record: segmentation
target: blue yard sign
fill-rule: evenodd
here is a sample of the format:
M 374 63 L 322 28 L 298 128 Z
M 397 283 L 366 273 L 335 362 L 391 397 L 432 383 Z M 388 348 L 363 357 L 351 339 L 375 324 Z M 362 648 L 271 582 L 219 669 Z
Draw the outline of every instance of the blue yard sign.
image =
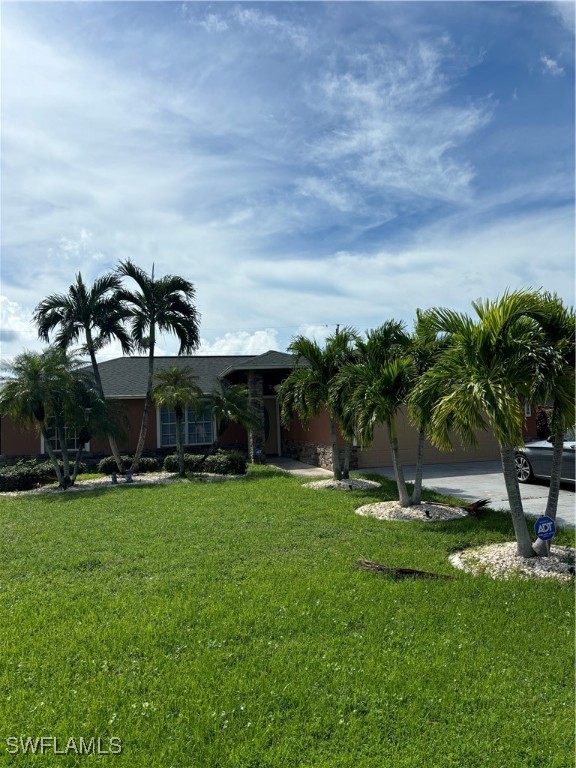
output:
M 534 526 L 536 536 L 542 540 L 546 541 L 551 539 L 556 534 L 555 523 L 549 516 L 543 516 L 537 520 Z

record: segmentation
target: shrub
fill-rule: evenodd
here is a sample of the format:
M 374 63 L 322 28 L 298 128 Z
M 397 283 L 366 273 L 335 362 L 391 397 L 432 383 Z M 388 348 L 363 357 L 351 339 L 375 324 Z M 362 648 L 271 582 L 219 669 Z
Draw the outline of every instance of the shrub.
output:
M 239 475 L 246 474 L 247 460 L 245 455 L 238 451 L 228 451 L 218 450 L 215 454 L 208 457 L 207 463 L 209 467 L 208 471 L 220 474 L 228 474 Z
M 38 463 L 34 458 L 29 460 L 21 460 L 16 465 L 0 469 L 0 492 L 31 490 L 39 484 L 51 483 L 56 481 L 56 473 L 50 460 Z M 86 465 L 80 462 L 79 474 L 87 471 Z M 59 461 L 60 469 L 63 470 L 63 462 Z M 73 466 L 71 463 L 70 469 L 71 471 Z
M 5 468 L 0 471 L 0 492 L 22 491 L 34 489 L 39 481 L 35 468 L 28 466 L 24 466 L 20 463 L 12 467 Z
M 139 465 L 139 472 L 146 473 L 159 471 L 160 467 L 159 461 L 153 457 L 141 457 Z
M 113 456 L 103 458 L 98 464 L 97 469 L 99 473 L 108 475 L 118 471 L 117 465 Z M 141 457 L 139 465 L 138 471 L 143 473 L 159 471 L 159 464 L 158 460 L 152 457 Z M 125 469 L 130 469 L 132 465 L 133 457 L 126 455 L 121 456 Z
M 56 481 L 56 474 L 53 466 L 50 460 L 46 460 L 46 461 L 36 464 L 36 471 L 40 473 L 44 477 L 48 477 Z M 87 464 L 80 462 L 78 471 L 78 475 L 82 474 L 87 472 Z M 70 461 L 69 468 L 72 473 L 74 466 L 74 461 Z M 63 471 L 63 463 L 60 459 L 59 463 L 60 471 Z
M 224 451 L 219 449 L 215 454 L 210 454 L 204 458 L 201 454 L 184 454 L 185 471 L 190 472 L 208 472 L 218 474 L 233 474 L 238 475 L 246 473 L 246 467 L 247 461 L 245 456 L 241 453 L 237 451 Z M 178 456 L 174 454 L 166 457 L 163 466 L 164 470 L 168 472 L 178 472 L 179 468 L 178 463 Z

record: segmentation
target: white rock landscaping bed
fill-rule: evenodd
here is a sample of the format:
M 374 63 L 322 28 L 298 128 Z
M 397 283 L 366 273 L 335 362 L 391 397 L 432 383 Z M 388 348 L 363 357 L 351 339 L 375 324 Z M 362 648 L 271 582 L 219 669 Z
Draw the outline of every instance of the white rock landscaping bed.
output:
M 382 520 L 412 522 L 416 521 L 429 522 L 437 522 L 458 519 L 467 516 L 467 512 L 463 509 L 436 503 L 427 502 L 409 507 L 402 507 L 398 501 L 388 501 L 386 502 L 379 502 L 362 506 L 356 509 L 356 514 L 364 516 L 371 516 Z
M 572 547 L 551 545 L 549 557 L 524 558 L 517 555 L 517 547 L 516 542 L 506 542 L 465 550 L 452 554 L 449 559 L 453 566 L 466 572 L 474 574 L 485 574 L 495 578 L 501 578 L 506 579 L 512 577 L 528 578 L 532 577 L 541 578 L 552 578 L 568 582 L 574 579 L 575 554 L 576 550 Z
M 111 475 L 95 479 L 84 480 L 78 479 L 74 485 L 65 490 L 54 484 L 44 486 L 39 488 L 26 491 L 20 491 L 4 492 L 1 496 L 19 496 L 25 494 L 68 493 L 105 488 L 117 488 L 129 485 L 146 485 L 166 483 L 181 480 L 186 482 L 188 478 L 180 478 L 177 473 L 161 471 L 134 475 L 131 483 L 127 483 L 125 476 L 118 475 L 117 483 L 112 483 Z M 244 477 L 243 475 L 224 475 L 208 473 L 203 473 L 192 477 L 190 481 L 203 482 L 217 482 Z
M 305 483 L 303 487 L 315 489 L 329 489 L 349 491 L 350 490 L 366 490 L 381 487 L 378 482 L 368 480 L 353 478 L 339 481 L 331 479 L 316 481 Z

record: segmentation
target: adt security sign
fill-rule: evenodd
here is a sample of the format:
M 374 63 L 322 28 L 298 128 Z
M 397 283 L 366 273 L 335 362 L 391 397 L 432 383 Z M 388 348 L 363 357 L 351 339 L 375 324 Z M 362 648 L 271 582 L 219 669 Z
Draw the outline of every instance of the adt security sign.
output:
M 537 520 L 534 526 L 535 532 L 537 537 L 544 541 L 550 540 L 556 534 L 555 523 L 549 516 L 543 516 Z

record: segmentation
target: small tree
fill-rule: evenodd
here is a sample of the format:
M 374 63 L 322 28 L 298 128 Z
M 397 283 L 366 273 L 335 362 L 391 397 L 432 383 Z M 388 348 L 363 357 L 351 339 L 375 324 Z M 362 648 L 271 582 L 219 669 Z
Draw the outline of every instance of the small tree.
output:
M 386 423 L 395 476 L 401 506 L 409 506 L 413 503 L 409 497 L 400 460 L 396 424 L 396 417 L 400 408 L 405 402 L 414 377 L 414 366 L 410 353 L 410 338 L 403 323 L 389 320 L 377 329 L 367 332 L 367 341 L 357 340 L 357 361 L 344 366 L 338 378 L 338 386 L 345 392 L 346 416 L 343 423 L 348 432 L 356 435 L 364 447 L 373 442 L 375 426 Z
M 333 392 L 338 374 L 353 355 L 353 343 L 356 338 L 356 332 L 348 327 L 337 331 L 326 339 L 326 344 L 323 350 L 316 341 L 299 336 L 289 345 L 288 350 L 296 356 L 296 364 L 290 374 L 282 383 L 278 392 L 282 405 L 282 422 L 288 424 L 294 413 L 298 414 L 305 427 L 312 417 L 317 415 L 326 407 L 329 417 L 332 454 L 333 473 L 335 479 L 340 480 L 343 475 L 340 464 L 337 430 L 339 421 L 342 417 L 339 398 Z
M 197 383 L 197 378 L 190 367 L 178 368 L 173 366 L 154 374 L 156 384 L 153 389 L 152 394 L 153 399 L 158 406 L 174 410 L 176 422 L 176 443 L 179 466 L 179 476 L 185 477 L 184 450 L 184 440 L 183 427 L 185 410 L 189 405 L 197 409 L 201 406 L 202 391 Z
M 41 433 L 46 451 L 54 468 L 58 483 L 64 489 L 75 482 L 79 466 L 83 444 L 94 434 L 115 430 L 115 426 L 106 402 L 100 397 L 90 371 L 81 365 L 77 357 L 69 355 L 60 347 L 51 347 L 40 353 L 27 351 L 17 355 L 8 370 L 9 375 L 3 378 L 3 386 L 0 392 L 0 414 L 9 416 L 20 426 L 25 428 L 34 427 Z M 72 473 L 70 469 L 70 454 L 66 437 L 66 429 L 76 429 L 79 445 Z M 50 418 L 54 423 L 57 443 L 52 440 L 48 426 Z M 57 444 L 62 459 L 62 470 L 57 454 Z
M 413 383 L 412 390 L 416 386 L 420 377 L 434 365 L 444 345 L 443 339 L 437 332 L 430 312 L 417 309 L 415 327 L 410 339 L 410 355 L 413 361 L 415 378 Z M 419 408 L 411 399 L 409 394 L 408 399 L 411 420 L 418 430 L 418 439 L 414 486 L 411 500 L 414 505 L 421 504 L 421 499 L 426 431 L 431 415 L 429 410 L 423 402 Z
M 248 430 L 258 427 L 261 419 L 260 410 L 250 399 L 248 387 L 243 384 L 231 384 L 224 380 L 220 380 L 219 387 L 213 390 L 207 397 L 207 403 L 216 423 L 216 444 L 231 422 L 236 423 Z

